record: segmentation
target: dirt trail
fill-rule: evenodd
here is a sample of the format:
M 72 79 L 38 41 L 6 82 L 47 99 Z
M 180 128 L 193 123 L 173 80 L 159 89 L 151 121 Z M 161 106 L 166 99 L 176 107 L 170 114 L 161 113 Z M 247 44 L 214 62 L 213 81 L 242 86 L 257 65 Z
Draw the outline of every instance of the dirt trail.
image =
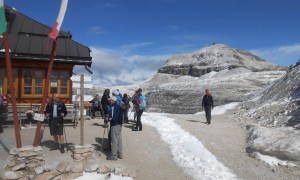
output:
M 253 158 L 249 157 L 245 151 L 246 145 L 246 130 L 241 128 L 238 123 L 229 118 L 232 111 L 227 113 L 224 115 L 214 115 L 212 118 L 212 122 L 209 126 L 205 123 L 206 121 L 204 115 L 169 115 L 170 118 L 176 119 L 175 123 L 179 124 L 180 126 L 201 141 L 206 148 L 216 156 L 219 161 L 232 170 L 237 175 L 238 179 L 256 180 L 261 179 L 261 180 L 266 179 L 278 180 L 289 179 L 299 179 L 299 169 L 292 171 L 284 167 L 269 167 L 269 165 L 263 162 Z M 275 168 L 276 170 L 275 172 L 271 171 Z
M 212 152 L 217 158 L 221 162 L 235 173 L 239 179 L 297 179 L 295 172 L 283 167 L 278 167 L 276 172 L 272 172 L 272 168 L 260 161 L 249 157 L 245 152 L 246 142 L 246 132 L 238 126 L 238 124 L 228 119 L 226 115 L 213 116 L 212 125 L 205 124 L 204 115 L 177 115 L 169 115 L 169 117 L 174 118 L 176 123 L 192 135 L 198 138 L 208 150 Z M 107 153 L 105 150 L 96 155 L 96 160 L 100 163 L 110 164 L 117 166 L 125 167 L 129 169 L 137 171 L 139 180 L 168 179 L 174 179 L 178 180 L 187 179 L 192 179 L 192 177 L 184 173 L 182 169 L 176 165 L 172 158 L 168 144 L 162 141 L 158 133 L 155 128 L 145 125 L 143 127 L 143 131 L 131 131 L 132 124 L 125 124 L 122 129 L 123 141 L 123 158 L 116 161 L 109 161 L 105 160 Z M 85 121 L 85 144 L 94 144 L 100 152 L 100 149 L 104 129 L 103 127 L 103 119 L 98 118 Z M 52 144 L 52 138 L 49 134 L 49 130 L 46 126 L 41 145 L 46 159 L 46 164 L 56 164 L 62 160 L 72 160 L 70 151 L 62 154 L 58 151 L 49 151 L 49 148 Z M 1 167 L 6 166 L 7 151 L 15 146 L 14 128 L 4 128 L 4 133 L 0 134 L 0 163 Z M 80 143 L 80 126 L 75 129 L 71 126 L 66 126 L 67 141 L 69 146 Z M 35 132 L 35 128 L 31 129 L 25 129 L 21 130 L 22 142 L 24 146 L 32 144 Z M 107 144 L 107 132 L 105 135 L 104 144 Z

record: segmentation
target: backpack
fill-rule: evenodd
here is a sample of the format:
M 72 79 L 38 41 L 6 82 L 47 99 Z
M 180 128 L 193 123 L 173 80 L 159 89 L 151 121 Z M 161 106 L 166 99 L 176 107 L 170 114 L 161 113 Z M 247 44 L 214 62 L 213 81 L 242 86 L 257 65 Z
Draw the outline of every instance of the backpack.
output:
M 3 96 L 0 96 L 0 107 L 3 107 Z
M 7 105 L 8 105 L 7 101 L 7 97 L 4 95 L 0 95 L 0 114 L 8 112 L 7 111 Z
M 7 100 L 5 96 L 6 95 L 1 95 L 0 98 L 0 107 L 2 108 L 6 108 L 7 106 Z
M 146 107 L 146 103 L 145 96 L 141 95 L 142 96 L 139 96 L 140 103 L 139 104 L 139 109 L 144 110 Z

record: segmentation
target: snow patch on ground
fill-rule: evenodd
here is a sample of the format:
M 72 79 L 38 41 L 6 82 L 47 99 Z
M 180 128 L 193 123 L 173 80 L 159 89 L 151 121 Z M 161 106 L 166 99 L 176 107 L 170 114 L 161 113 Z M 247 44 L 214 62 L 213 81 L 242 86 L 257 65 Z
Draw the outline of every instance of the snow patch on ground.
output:
M 198 139 L 187 132 L 174 122 L 174 119 L 167 117 L 163 114 L 157 113 L 144 113 L 142 117 L 142 122 L 148 125 L 155 127 L 161 136 L 161 139 L 170 145 L 171 152 L 174 160 L 179 166 L 183 168 L 184 172 L 196 179 L 237 179 L 236 175 L 232 173 L 230 169 L 226 167 L 220 162 L 216 158 L 210 151 L 208 151 Z
M 103 180 L 107 179 L 114 180 L 131 180 L 134 178 L 128 177 L 124 177 L 112 174 L 108 175 L 110 174 L 100 174 L 96 172 L 91 173 L 87 173 L 85 172 L 84 171 L 83 176 L 81 176 L 75 179 L 76 180 Z
M 274 157 L 266 155 L 263 155 L 257 152 L 253 153 L 256 155 L 256 158 L 262 161 L 263 161 L 273 167 L 276 166 L 280 166 L 278 165 L 282 166 L 295 167 L 298 166 L 293 163 L 287 162 L 289 161 L 284 161 Z
M 214 107 L 214 109 L 212 111 L 212 115 L 221 115 L 225 113 L 226 111 L 234 109 L 237 107 L 238 107 L 239 103 L 235 102 L 233 103 L 231 103 L 220 106 Z M 203 111 L 195 113 L 197 115 L 201 115 L 206 113 Z

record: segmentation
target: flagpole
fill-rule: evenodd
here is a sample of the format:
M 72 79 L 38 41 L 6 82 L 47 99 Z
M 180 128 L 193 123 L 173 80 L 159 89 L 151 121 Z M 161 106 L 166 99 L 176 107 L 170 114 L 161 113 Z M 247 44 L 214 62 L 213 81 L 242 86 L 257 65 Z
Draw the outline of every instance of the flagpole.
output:
M 55 55 L 57 44 L 57 37 L 53 42 L 52 50 L 51 52 L 50 61 L 48 67 L 47 74 L 45 82 L 45 86 L 43 94 L 43 99 L 41 104 L 40 113 L 40 114 L 44 114 L 44 112 L 46 105 L 47 101 L 46 101 L 48 96 L 50 84 L 50 80 L 52 71 L 53 63 Z M 41 121 L 37 121 L 37 126 L 34 140 L 33 145 L 34 147 L 38 146 L 40 136 L 41 126 Z
M 7 32 L 4 32 L 3 35 L 3 39 L 5 48 L 6 62 L 6 66 L 8 78 L 9 85 L 11 98 L 13 111 L 14 127 L 15 131 L 16 143 L 17 148 L 21 148 L 22 146 L 20 135 L 20 125 L 18 120 L 17 107 L 16 103 L 15 90 L 13 82 L 12 68 L 11 63 L 9 48 L 8 37 Z

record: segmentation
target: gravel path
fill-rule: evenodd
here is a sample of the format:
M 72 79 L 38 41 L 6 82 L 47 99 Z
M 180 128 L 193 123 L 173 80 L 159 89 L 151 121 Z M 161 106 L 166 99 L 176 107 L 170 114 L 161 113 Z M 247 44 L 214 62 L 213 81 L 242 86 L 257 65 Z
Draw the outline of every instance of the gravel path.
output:
M 227 112 L 227 115 L 217 115 L 213 116 L 212 120 L 212 124 L 208 125 L 204 123 L 206 122 L 204 115 L 169 115 L 169 117 L 176 119 L 175 123 L 179 124 L 180 126 L 191 134 L 199 139 L 207 149 L 215 155 L 219 161 L 232 170 L 237 175 L 238 179 L 253 180 L 263 179 L 281 180 L 285 179 L 288 180 L 295 179 L 299 179 L 300 172 L 298 167 L 293 170 L 294 171 L 288 169 L 285 167 L 276 166 L 278 167 L 271 167 L 267 164 L 254 158 L 249 157 L 247 153 L 245 153 L 246 143 L 246 130 L 242 129 L 238 124 L 229 118 L 229 114 L 232 112 Z M 299 167 L 299 162 L 297 162 Z M 272 171 L 275 169 L 275 172 Z
M 212 125 L 205 124 L 204 115 L 183 115 L 176 114 L 167 116 L 173 118 L 178 125 L 201 141 L 205 147 L 215 155 L 218 160 L 234 172 L 239 179 L 298 179 L 299 175 L 299 169 L 291 171 L 284 167 L 275 167 L 276 171 L 272 171 L 273 167 L 270 167 L 265 163 L 250 157 L 245 153 L 246 141 L 246 131 L 238 126 L 240 125 L 226 117 L 228 115 L 221 115 L 213 116 Z M 116 161 L 109 161 L 105 160 L 107 151 L 100 152 L 100 147 L 104 129 L 102 125 L 104 120 L 98 118 L 85 121 L 85 136 L 84 140 L 85 144 L 95 144 L 99 153 L 95 157 L 99 164 L 111 164 L 114 166 L 125 167 L 131 170 L 136 170 L 138 174 L 137 179 L 176 179 L 180 180 L 185 179 L 192 179 L 192 176 L 185 174 L 181 168 L 176 165 L 170 152 L 169 145 L 161 140 L 160 136 L 155 128 L 144 125 L 142 131 L 131 131 L 132 124 L 125 124 L 122 129 L 123 141 L 123 158 Z M 57 151 L 48 151 L 52 143 L 52 139 L 49 135 L 48 127 L 46 127 L 41 145 L 43 148 L 47 164 L 56 164 L 62 160 L 71 160 L 71 151 L 62 154 Z M 4 129 L 4 133 L 0 134 L 0 163 L 1 167 L 6 166 L 7 151 L 15 146 L 15 141 L 14 130 L 11 126 Z M 80 144 L 80 127 L 74 128 L 71 126 L 66 126 L 67 141 L 70 147 L 75 144 Z M 32 144 L 35 132 L 34 128 L 21 130 L 22 142 L 23 146 Z M 104 144 L 108 141 L 106 132 Z

